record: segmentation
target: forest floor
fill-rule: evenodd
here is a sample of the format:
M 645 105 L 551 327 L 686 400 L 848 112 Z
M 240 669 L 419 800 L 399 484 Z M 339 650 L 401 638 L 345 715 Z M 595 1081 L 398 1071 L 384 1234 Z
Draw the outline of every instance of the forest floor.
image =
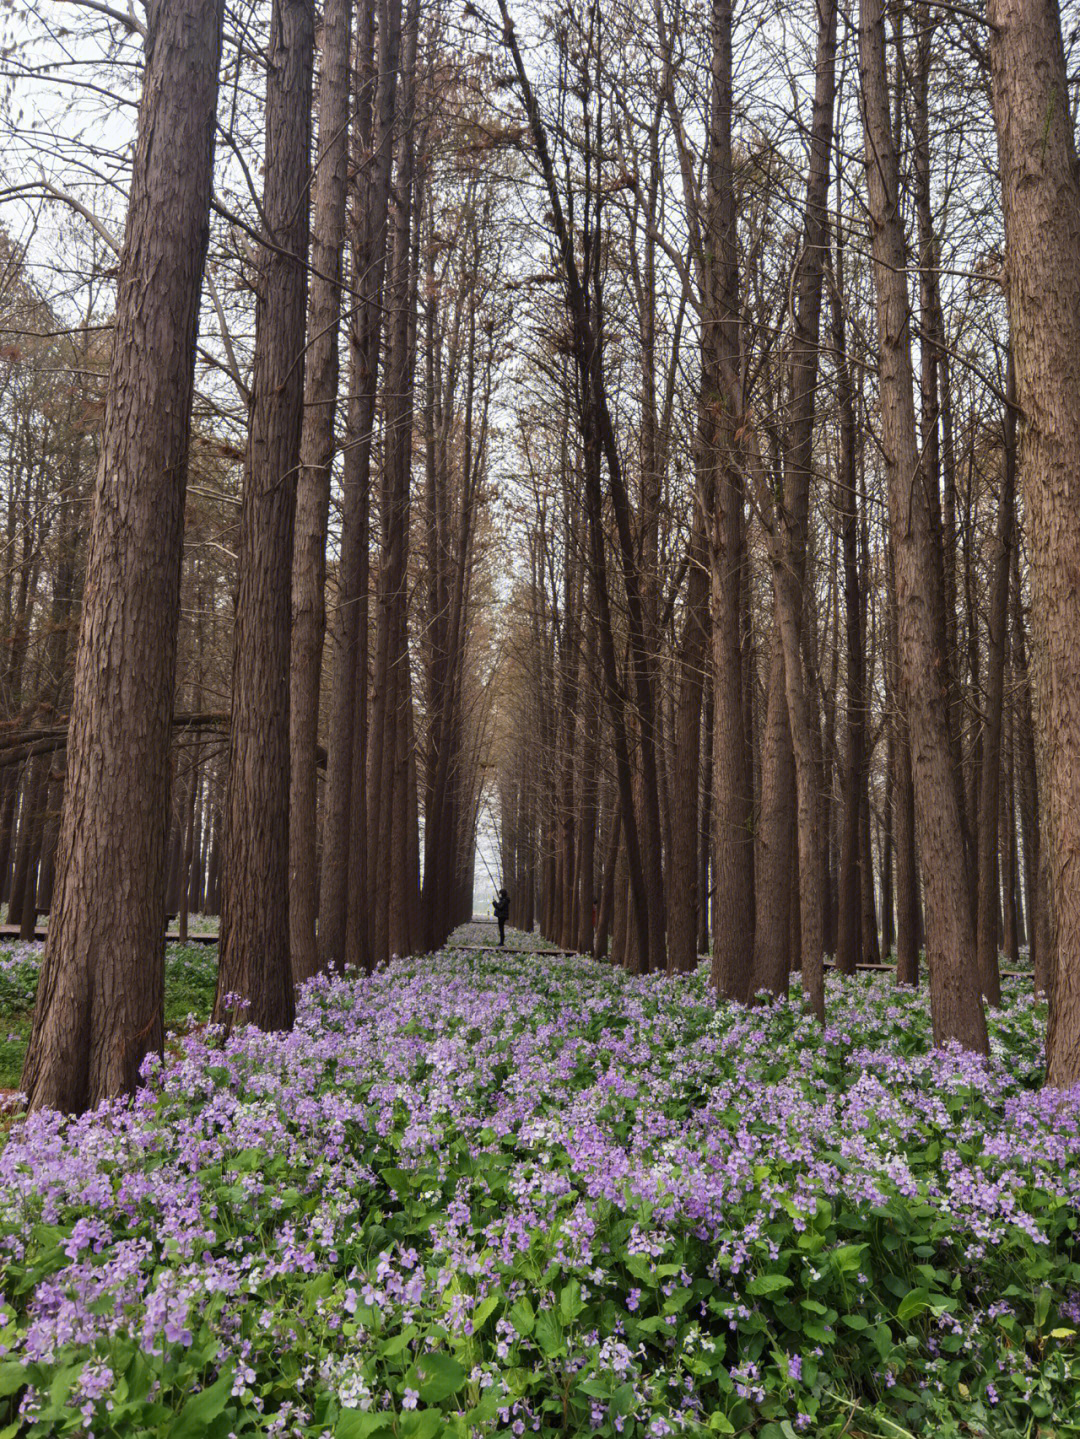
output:
M 766 1439 L 908 1439 L 917 1434 L 1012 1439 L 1080 1435 L 1080 1253 L 1080 1095 L 1040 1089 L 1044 1014 L 1025 981 L 1008 982 L 988 1062 L 931 1047 L 926 999 L 878 975 L 828 979 L 829 1025 L 823 1030 L 793 1001 L 749 1009 L 712 1002 L 704 966 L 694 976 L 637 978 L 583 958 L 450 948 L 361 977 L 348 973 L 315 980 L 300 993 L 296 1030 L 278 1036 L 184 1022 L 136 1099 L 74 1120 L 47 1113 L 15 1121 L 0 1156 L 0 1435 L 277 1435 L 436 1439 L 492 1433 L 570 1435 L 744 1434 Z M 171 1015 L 204 1015 L 212 989 L 212 950 L 170 956 Z M 7 965 L 28 997 L 31 954 Z
M 17 1090 L 29 1036 L 43 942 L 30 943 L 15 942 L 0 948 L 0 1094 Z M 171 941 L 166 947 L 165 992 L 165 1028 L 174 1031 L 186 1026 L 190 1018 L 201 1021 L 209 1017 L 216 987 L 217 947 L 201 944 L 184 945 Z

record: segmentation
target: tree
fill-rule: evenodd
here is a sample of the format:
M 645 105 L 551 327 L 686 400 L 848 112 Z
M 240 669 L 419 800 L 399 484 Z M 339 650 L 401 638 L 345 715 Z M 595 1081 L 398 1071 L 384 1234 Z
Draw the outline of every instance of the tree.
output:
M 268 234 L 262 253 L 258 285 L 251 413 L 242 511 L 228 776 L 223 843 L 223 892 L 220 964 L 214 1015 L 219 1023 L 232 1018 L 230 995 L 248 1001 L 247 1018 L 263 1029 L 291 1028 L 295 1003 L 289 953 L 288 900 L 291 572 L 303 396 L 313 50 L 313 0 L 274 0 L 269 41 L 266 96 L 264 213 Z
M 1036 715 L 1046 780 L 1049 884 L 1055 933 L 1050 975 L 1051 1012 L 1047 1041 L 1047 1082 L 1065 1087 L 1080 1080 L 1080 674 L 1074 647 L 1080 630 L 1080 592 L 1075 581 L 1080 561 L 1080 312 L 1080 180 L 1059 11 L 1055 0 L 992 0 L 988 7 L 993 106 L 999 153 L 1006 241 L 1006 274 L 1017 397 L 1021 418 L 1020 484 L 1030 527 L 1033 601 L 1032 657 L 1038 702 Z
M 950 759 L 948 730 L 935 678 L 937 645 L 933 538 L 929 500 L 916 439 L 904 231 L 899 206 L 899 167 L 888 107 L 883 0 L 860 0 L 860 66 L 868 195 L 877 308 L 882 439 L 888 473 L 888 491 L 897 602 L 898 648 L 902 698 L 907 716 L 915 792 L 916 828 L 926 887 L 927 952 L 935 1042 L 956 1039 L 967 1048 L 987 1052 L 988 1038 L 975 970 L 975 936 L 965 868 L 961 819 Z
M 326 550 L 335 415 L 338 395 L 342 252 L 345 234 L 349 129 L 350 0 L 329 0 L 323 11 L 321 57 L 318 153 L 312 196 L 312 274 L 308 324 L 309 332 L 293 565 L 290 716 L 290 870 L 289 893 L 290 945 L 293 974 L 298 981 L 311 976 L 318 968 L 316 937 L 317 898 L 316 851 L 317 821 L 316 752 L 325 619 Z
M 31 1106 L 77 1111 L 134 1088 L 143 1056 L 163 1043 L 163 923 L 169 739 L 175 677 L 181 547 L 199 299 L 207 246 L 223 0 L 160 0 L 148 13 L 145 68 L 127 220 L 119 270 L 114 340 L 98 469 L 68 747 L 66 795 L 59 841 L 57 886 L 23 1081 Z

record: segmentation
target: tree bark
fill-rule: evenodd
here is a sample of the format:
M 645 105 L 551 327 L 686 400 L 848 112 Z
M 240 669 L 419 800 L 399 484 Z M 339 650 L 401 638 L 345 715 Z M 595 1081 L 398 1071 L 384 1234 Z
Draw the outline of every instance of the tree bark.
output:
M 375 58 L 375 0 L 366 0 L 358 28 L 358 115 L 353 129 L 356 167 L 367 166 L 366 182 L 358 186 L 356 210 L 350 221 L 352 273 L 362 299 L 349 330 L 350 368 L 346 446 L 342 478 L 342 534 L 323 817 L 323 859 L 320 877 L 318 948 L 320 966 L 345 963 L 366 966 L 370 958 L 370 912 L 368 886 L 368 667 L 370 475 L 383 312 L 382 293 L 385 272 L 393 117 L 399 61 L 401 0 L 390 0 L 380 6 L 378 64 Z
M 295 981 L 305 980 L 318 970 L 316 931 L 318 891 L 316 871 L 317 802 L 316 754 L 325 622 L 326 545 L 339 371 L 340 286 L 345 223 L 348 156 L 349 78 L 351 0 L 326 0 L 322 17 L 317 161 L 312 198 L 312 275 L 308 318 L 309 342 L 307 356 L 293 560 L 290 719 L 290 764 L 289 915 L 291 960 Z
M 215 1022 L 231 1023 L 236 1016 L 226 998 L 236 995 L 249 1003 L 244 1017 L 263 1029 L 290 1029 L 295 1011 L 289 948 L 289 789 L 291 588 L 290 583 L 303 398 L 313 50 L 313 0 L 274 0 L 268 54 L 264 215 L 275 248 L 263 252 L 257 306 L 251 414 L 242 511 L 228 774 L 223 841 L 223 892 L 219 977 L 214 1009 Z
M 712 976 L 720 995 L 742 1001 L 749 998 L 754 940 L 754 889 L 751 773 L 744 715 L 742 622 L 743 617 L 744 505 L 742 478 L 734 459 L 735 431 L 740 409 L 737 241 L 732 154 L 732 0 L 713 0 L 710 14 L 711 92 L 707 158 L 702 363 L 703 407 L 712 420 L 706 459 L 714 467 L 710 555 L 714 696 L 713 752 L 714 914 L 723 920 L 714 926 Z
M 1047 1083 L 1064 1087 L 1080 1081 L 1080 674 L 1074 649 L 1080 628 L 1080 467 L 1080 306 L 1080 182 L 1059 11 L 1055 0 L 992 0 L 988 7 L 993 105 L 1001 169 L 1006 241 L 1008 294 L 1017 394 L 1023 421 L 1020 473 L 1030 531 L 1033 605 L 1033 654 L 1048 822 L 1044 833 L 1055 935 L 1047 1048 Z
M 954 1038 L 966 1048 L 987 1053 L 989 1040 L 975 973 L 975 938 L 965 879 L 961 821 L 950 760 L 948 731 L 935 678 L 934 554 L 930 512 L 916 441 L 904 233 L 898 205 L 899 171 L 888 108 L 882 0 L 860 0 L 860 61 L 866 161 L 879 335 L 882 436 L 886 459 L 897 600 L 899 670 L 910 735 L 917 833 L 926 887 L 926 919 L 933 1033 L 938 1045 Z
M 983 729 L 977 831 L 977 964 L 983 994 L 990 1005 L 997 1008 L 1001 1002 L 999 951 L 999 872 L 1000 788 L 1005 670 L 1008 622 L 1008 602 L 1015 505 L 1015 382 L 1010 358 L 1004 418 L 1003 464 L 987 617 L 987 649 L 986 682 L 983 698 Z
M 149 11 L 144 82 L 117 301 L 68 743 L 67 783 L 58 854 L 58 881 L 22 1085 L 32 1106 L 77 1111 L 134 1088 L 144 1054 L 162 1046 L 164 857 L 168 812 L 168 755 L 174 694 L 183 517 L 199 296 L 207 243 L 223 7 L 220 0 L 162 0 Z

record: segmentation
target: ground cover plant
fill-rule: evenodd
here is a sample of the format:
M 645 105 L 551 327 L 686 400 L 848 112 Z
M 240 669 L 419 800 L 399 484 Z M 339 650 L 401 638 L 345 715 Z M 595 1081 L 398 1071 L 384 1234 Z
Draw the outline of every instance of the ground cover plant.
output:
M 18 943 L 0 950 L 0 1091 L 17 1089 L 29 1038 L 33 1008 L 44 945 L 40 942 Z M 190 1017 L 204 1021 L 211 1012 L 217 973 L 216 946 L 201 944 L 186 945 L 174 942 L 166 945 L 165 992 L 165 1023 L 171 1030 L 185 1025 Z
M 931 1049 L 925 1000 L 878 977 L 829 981 L 829 1026 L 821 1031 L 795 1004 L 715 1008 L 704 978 L 637 978 L 587 960 L 443 952 L 378 972 L 318 979 L 303 989 L 293 1034 L 194 1029 L 147 1069 L 139 1096 L 72 1120 L 41 1112 L 14 1126 L 0 1160 L 0 1435 L 18 1434 L 439 1436 L 485 1434 L 850 1436 L 1078 1434 L 1080 1271 L 1075 1239 L 1080 1169 L 1080 1096 L 1040 1089 L 1042 1013 L 1018 983 L 994 1018 L 991 1061 Z

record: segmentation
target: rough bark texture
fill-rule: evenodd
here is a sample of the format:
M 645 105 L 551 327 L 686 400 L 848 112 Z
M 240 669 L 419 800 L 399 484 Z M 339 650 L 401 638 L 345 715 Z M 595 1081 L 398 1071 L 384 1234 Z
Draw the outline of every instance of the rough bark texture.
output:
M 840 518 L 842 551 L 846 664 L 845 687 L 845 743 L 841 830 L 837 894 L 836 965 L 842 973 L 854 974 L 861 957 L 859 830 L 860 797 L 866 785 L 865 760 L 866 702 L 865 685 L 865 646 L 862 586 L 859 563 L 857 449 L 854 391 L 848 357 L 843 301 L 843 250 L 838 232 L 834 291 L 832 305 L 832 336 L 837 365 L 840 441 L 837 506 Z
M 164 863 L 184 504 L 199 295 L 206 252 L 223 9 L 222 0 L 164 0 L 149 11 L 144 83 L 119 279 L 114 340 L 98 469 L 68 747 L 66 799 L 59 843 L 57 883 L 23 1083 L 32 1106 L 78 1111 L 133 1088 L 145 1053 L 162 1045 Z
M 797 791 L 797 848 L 799 871 L 799 943 L 803 990 L 816 1014 L 824 1020 L 823 905 L 826 883 L 820 724 L 814 699 L 815 685 L 807 658 L 809 648 L 804 639 L 804 599 L 813 462 L 813 438 L 819 350 L 821 306 L 828 240 L 827 209 L 834 104 L 837 12 L 835 0 L 818 0 L 816 71 L 802 252 L 798 265 L 789 380 L 791 416 L 780 523 L 773 527 L 774 588 Z
M 934 675 L 936 647 L 933 567 L 935 561 L 929 504 L 921 472 L 916 437 L 904 231 L 898 207 L 898 165 L 888 109 L 882 0 L 860 0 L 860 58 L 867 176 L 877 305 L 883 447 L 888 471 L 889 509 L 895 568 L 900 682 L 909 724 L 917 833 L 926 887 L 926 922 L 933 1030 L 936 1043 L 956 1039 L 966 1048 L 987 1052 L 988 1036 L 975 973 L 975 938 L 966 884 L 961 823 L 950 758 L 947 725 Z
M 1007 405 L 1004 420 L 1003 468 L 987 616 L 987 650 L 986 683 L 983 701 L 984 717 L 977 830 L 977 964 L 982 991 L 989 1005 L 998 1006 L 1001 1001 L 999 953 L 999 862 L 998 858 L 1005 668 L 1008 620 L 1008 600 L 1013 534 L 1016 447 L 1015 442 L 1016 415 L 1012 405 L 1014 386 L 1010 360 Z
M 369 963 L 371 930 L 368 895 L 367 790 L 368 729 L 369 491 L 378 366 L 384 307 L 380 299 L 385 272 L 392 134 L 401 28 L 401 0 L 380 5 L 378 66 L 374 59 L 375 3 L 365 5 L 358 29 L 359 113 L 354 127 L 356 164 L 367 167 L 351 226 L 352 272 L 363 296 L 349 332 L 351 366 L 342 485 L 342 539 L 323 822 L 323 853 L 320 880 L 318 943 L 320 965 L 347 962 L 361 967 Z
M 316 937 L 317 900 L 316 855 L 317 811 L 316 752 L 325 620 L 326 546 L 339 367 L 340 276 L 345 223 L 348 146 L 349 57 L 351 0 L 328 0 L 323 9 L 317 166 L 312 197 L 312 273 L 308 322 L 309 332 L 293 562 L 290 723 L 290 876 L 289 909 L 291 959 L 295 980 L 306 979 L 318 969 Z
M 667 967 L 668 973 L 689 972 L 697 965 L 698 914 L 705 901 L 699 890 L 698 862 L 701 717 L 706 661 L 709 643 L 708 624 L 709 575 L 704 511 L 701 507 L 695 514 L 691 538 L 691 559 L 687 582 L 685 615 L 679 649 L 680 680 L 675 735 L 672 799 L 672 840 L 667 871 L 669 892 Z
M 223 841 L 223 894 L 220 963 L 214 1018 L 220 1023 L 233 1017 L 225 998 L 233 994 L 249 1002 L 245 1017 L 265 1030 L 291 1027 L 294 1009 L 288 926 L 289 832 L 289 696 L 291 601 L 290 581 L 303 396 L 313 36 L 313 0 L 274 0 L 268 54 L 264 214 L 275 248 L 263 252 L 257 303 L 252 405 L 242 512 L 228 780 Z
M 1030 531 L 1033 600 L 1032 653 L 1048 822 L 1044 832 L 1056 939 L 1047 1048 L 1047 1082 L 1064 1086 L 1080 1081 L 1080 670 L 1074 652 L 1080 625 L 1080 310 L 1080 181 L 1059 12 L 1055 0 L 991 0 L 988 10 L 993 99 L 1003 189 L 1009 305 L 1018 402 L 1022 416 L 1021 482 Z
M 754 940 L 752 803 L 751 778 L 743 700 L 742 606 L 744 550 L 743 489 L 733 452 L 737 411 L 739 362 L 737 260 L 732 159 L 732 8 L 730 0 L 714 0 L 712 11 L 711 99 L 705 225 L 706 264 L 704 271 L 703 407 L 713 418 L 711 435 L 715 498 L 710 529 L 710 572 L 713 627 L 714 699 L 713 748 L 713 820 L 715 828 L 714 913 L 713 982 L 721 995 L 745 1001 L 749 994 Z

